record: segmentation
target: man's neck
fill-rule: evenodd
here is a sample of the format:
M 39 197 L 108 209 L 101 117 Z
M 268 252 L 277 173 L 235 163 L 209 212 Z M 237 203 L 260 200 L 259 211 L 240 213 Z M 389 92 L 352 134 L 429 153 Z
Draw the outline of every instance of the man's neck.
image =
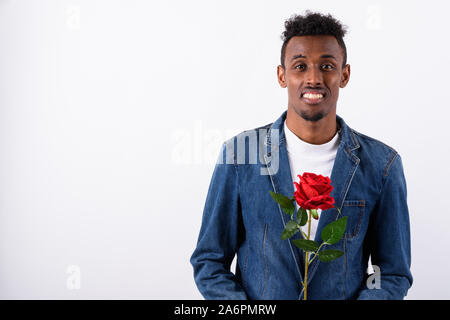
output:
M 331 112 L 326 116 L 318 121 L 313 122 L 305 120 L 295 112 L 292 108 L 288 108 L 286 119 L 286 124 L 289 129 L 298 137 L 302 140 L 308 143 L 313 144 L 323 144 L 330 141 L 335 135 L 338 129 L 336 121 L 336 112 Z

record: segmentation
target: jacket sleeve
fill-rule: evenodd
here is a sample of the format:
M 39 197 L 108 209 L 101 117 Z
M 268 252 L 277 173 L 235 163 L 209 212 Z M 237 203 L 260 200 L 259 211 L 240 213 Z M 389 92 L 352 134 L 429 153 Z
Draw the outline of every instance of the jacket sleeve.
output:
M 203 214 L 201 227 L 196 247 L 190 259 L 194 272 L 194 279 L 199 290 L 205 299 L 229 299 L 238 300 L 247 299 L 247 296 L 236 277 L 230 270 L 231 263 L 237 251 L 243 231 L 241 215 L 241 209 L 239 201 L 239 189 L 236 164 L 223 162 L 223 152 L 227 150 L 224 143 L 215 166 L 209 187 Z
M 380 273 L 379 288 L 368 288 L 365 280 L 362 284 L 356 299 L 367 300 L 373 300 L 392 299 L 401 300 L 406 296 L 408 289 L 412 286 L 413 279 L 410 269 L 411 260 L 410 243 L 410 231 L 409 212 L 407 204 L 407 190 L 402 161 L 400 155 L 396 154 L 388 170 L 376 208 L 370 219 L 369 232 L 368 236 L 366 240 L 371 256 L 371 261 L 373 265 L 378 266 Z

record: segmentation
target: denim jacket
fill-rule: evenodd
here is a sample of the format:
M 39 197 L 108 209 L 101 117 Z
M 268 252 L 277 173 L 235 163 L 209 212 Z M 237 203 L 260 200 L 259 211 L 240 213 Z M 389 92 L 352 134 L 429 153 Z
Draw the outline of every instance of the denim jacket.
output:
M 207 299 L 303 299 L 304 252 L 295 246 L 291 240 L 302 238 L 301 232 L 288 240 L 281 240 L 280 235 L 290 218 L 271 197 L 269 190 L 291 197 L 294 192 L 283 127 L 287 110 L 276 121 L 265 126 L 242 132 L 224 143 L 213 172 L 206 199 L 197 245 L 190 259 L 194 272 L 194 279 L 201 294 Z M 410 230 L 406 183 L 401 158 L 397 151 L 381 142 L 351 129 L 340 116 L 336 114 L 336 121 L 341 130 L 341 138 L 330 178 L 333 189 L 331 195 L 344 216 L 348 216 L 347 228 L 342 239 L 334 245 L 327 245 L 324 249 L 337 249 L 345 252 L 342 256 L 330 262 L 323 262 L 315 258 L 308 268 L 308 299 L 403 299 L 412 284 L 410 242 Z M 321 244 L 321 232 L 325 226 L 338 218 L 338 211 L 334 208 L 321 211 L 315 241 Z M 250 134 L 256 133 L 258 155 L 265 154 L 256 161 L 251 149 Z M 379 272 L 373 276 L 367 275 L 368 257 Z M 236 268 L 234 274 L 229 268 L 237 253 Z M 378 277 L 379 286 L 368 286 L 367 282 L 376 283 L 374 276 Z M 245 140 L 245 153 L 236 145 Z

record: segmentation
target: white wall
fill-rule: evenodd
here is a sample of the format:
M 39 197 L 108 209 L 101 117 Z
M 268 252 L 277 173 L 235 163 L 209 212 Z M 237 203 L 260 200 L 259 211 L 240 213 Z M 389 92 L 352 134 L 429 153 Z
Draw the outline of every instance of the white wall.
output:
M 341 93 L 337 111 L 351 127 L 385 142 L 398 150 L 402 156 L 407 181 L 411 223 L 413 285 L 407 299 L 450 299 L 448 255 L 450 212 L 447 208 L 450 148 L 448 86 L 448 12 L 450 5 L 443 1 L 315 1 L 313 6 L 310 1 L 174 1 L 50 0 L 46 1 L 0 0 L 0 299 L 109 299 L 202 299 L 194 284 L 189 258 L 197 240 L 203 207 L 215 160 L 222 142 L 236 133 L 272 122 L 286 109 L 287 92 L 279 87 L 276 78 L 284 21 L 293 14 L 309 9 L 331 13 L 350 27 L 346 42 L 352 71 L 350 83 Z

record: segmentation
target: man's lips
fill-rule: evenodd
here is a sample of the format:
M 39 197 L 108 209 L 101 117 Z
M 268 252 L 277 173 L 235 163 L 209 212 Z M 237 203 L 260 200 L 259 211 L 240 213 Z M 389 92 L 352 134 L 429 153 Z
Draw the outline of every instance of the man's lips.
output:
M 305 103 L 310 104 L 318 104 L 322 102 L 325 98 L 326 97 L 326 93 L 322 90 L 306 90 L 301 94 L 301 98 Z

